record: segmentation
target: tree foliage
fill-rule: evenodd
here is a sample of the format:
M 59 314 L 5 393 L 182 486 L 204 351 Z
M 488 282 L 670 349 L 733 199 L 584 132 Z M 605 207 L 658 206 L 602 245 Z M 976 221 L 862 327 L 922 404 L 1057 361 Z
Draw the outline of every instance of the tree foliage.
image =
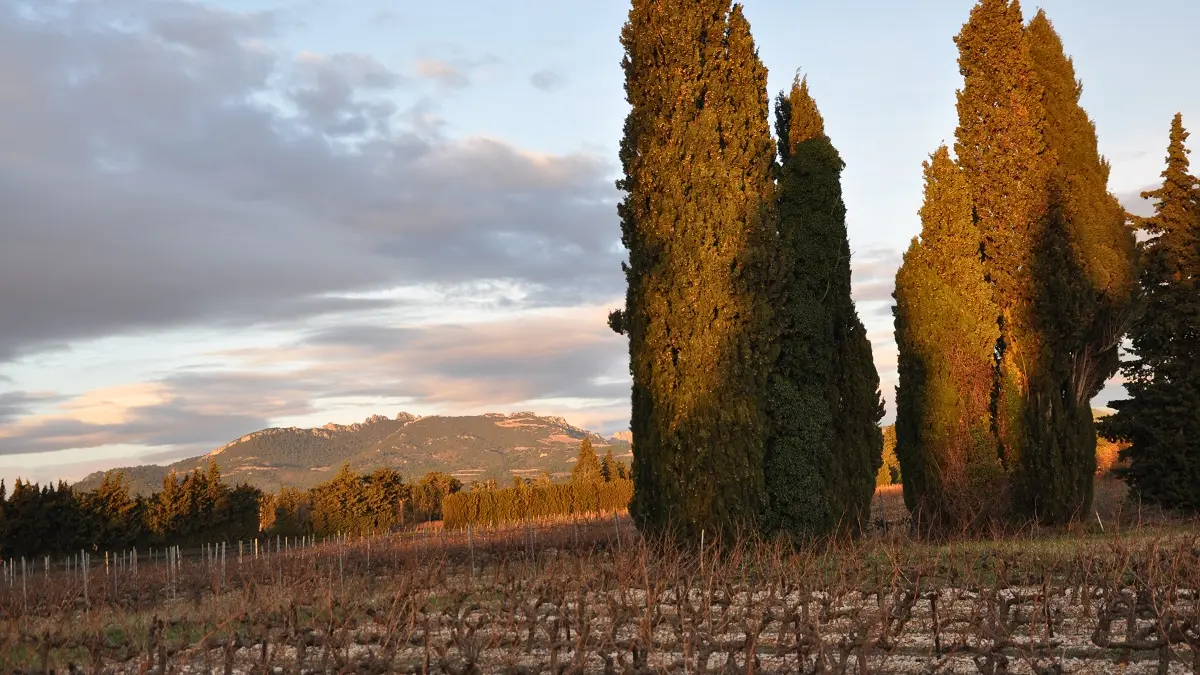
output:
M 898 453 L 914 470 L 904 469 L 910 506 L 926 508 L 932 524 L 963 511 L 950 507 L 961 499 L 947 485 L 967 486 L 958 467 L 973 464 L 950 458 L 976 456 L 984 467 L 991 465 L 987 434 L 979 429 L 977 389 L 986 381 L 991 387 L 989 418 L 1010 516 L 1059 523 L 1087 512 L 1091 504 L 1096 442 L 1090 402 L 1116 367 L 1116 349 L 1133 309 L 1133 240 L 1117 200 L 1107 191 L 1108 163 L 1098 154 L 1095 128 L 1079 103 L 1081 88 L 1061 41 L 1043 12 L 1025 26 L 1016 0 L 979 0 L 956 39 L 964 84 L 959 93 L 955 151 L 970 203 L 955 206 L 960 231 L 974 230 L 958 249 L 957 259 L 980 258 L 982 278 L 991 292 L 991 305 L 974 305 L 995 312 L 994 366 L 991 377 L 983 377 L 984 361 L 972 361 L 973 380 L 963 380 L 964 400 L 945 398 L 946 361 L 964 339 L 973 343 L 969 354 L 987 355 L 971 334 L 944 341 L 945 325 L 963 316 L 937 316 L 935 292 L 968 297 L 980 290 L 975 271 L 936 292 L 930 251 L 916 253 L 898 278 L 897 335 L 901 345 L 901 387 L 898 393 Z M 957 420 L 947 414 L 964 405 L 971 415 Z
M 784 531 L 799 537 L 829 532 L 840 524 L 853 526 L 865 520 L 879 467 L 882 440 L 878 424 L 884 413 L 870 345 L 850 294 L 850 255 L 840 181 L 843 162 L 824 131 L 824 122 L 804 80 L 797 76 L 790 91 L 776 98 L 776 134 L 779 145 L 780 166 L 776 207 L 777 225 L 776 274 L 772 288 L 777 309 L 772 335 L 778 335 L 779 352 L 769 380 L 770 426 L 765 462 L 768 507 L 765 524 L 771 531 Z
M 999 337 L 998 314 L 979 253 L 980 239 L 973 218 L 972 195 L 963 171 L 955 164 L 944 145 L 924 164 L 925 200 L 920 212 L 923 232 L 911 242 L 896 277 L 894 316 L 898 357 L 896 452 L 903 476 L 905 502 L 922 529 L 958 529 L 977 520 L 986 505 L 1000 503 L 995 488 L 1003 485 L 992 425 L 991 405 L 996 344 Z
M 461 529 L 473 525 L 490 526 L 575 515 L 589 515 L 622 511 L 628 507 L 635 488 L 631 480 L 617 478 L 611 481 L 573 482 L 565 484 L 536 484 L 500 489 L 484 489 L 457 493 L 448 497 L 443 504 L 445 516 L 443 522 L 446 529 Z
M 882 430 L 882 463 L 876 475 L 876 488 L 902 484 L 902 473 L 899 461 L 896 455 L 896 437 L 895 424 L 886 426 Z
M 579 483 L 595 483 L 603 479 L 602 468 L 592 444 L 590 437 L 585 437 L 581 440 L 578 456 L 571 472 L 571 481 Z
M 418 484 L 413 486 L 412 497 L 414 515 L 417 519 L 426 521 L 442 519 L 442 503 L 447 496 L 462 489 L 462 483 L 456 478 L 449 474 L 442 472 L 431 472 L 420 480 Z
M 306 491 L 288 487 L 270 495 L 248 485 L 226 483 L 214 461 L 204 471 L 195 470 L 182 476 L 172 472 L 164 479 L 161 490 L 144 497 L 133 495 L 119 470 L 107 473 L 93 490 L 75 490 L 63 483 L 44 487 L 18 480 L 10 494 L 0 481 L 0 556 L 66 555 L 82 549 L 96 551 L 173 545 L 194 546 L 203 543 L 248 539 L 258 536 L 325 536 L 340 533 L 384 532 L 416 522 L 440 518 L 444 498 L 461 490 L 461 482 L 446 474 L 430 473 L 415 484 L 405 483 L 396 471 L 384 468 L 360 476 L 345 466 L 330 480 Z
M 1109 164 L 1099 153 L 1095 127 L 1080 104 L 1081 87 L 1061 40 L 1043 11 L 1039 11 L 1026 29 L 1025 38 L 1038 83 L 1043 92 L 1044 130 L 1048 168 L 1044 231 L 1031 267 L 1037 290 L 1034 307 L 1048 354 L 1038 378 L 1031 383 L 1028 394 L 1030 440 L 1036 451 L 1026 454 L 1014 493 L 1025 514 L 1057 523 L 1090 512 L 1097 440 L 1090 401 L 1118 367 L 1118 347 L 1132 313 L 1134 298 L 1134 239 L 1118 200 L 1108 191 Z
M 1035 309 L 1037 283 L 1030 272 L 1037 247 L 1042 240 L 1047 210 L 1046 194 L 1048 177 L 1042 94 L 1024 36 L 1023 20 L 1019 3 L 1011 0 L 982 0 L 972 9 L 969 20 L 955 39 L 959 52 L 959 68 L 965 82 L 957 97 L 959 124 L 956 133 L 955 152 L 970 191 L 975 222 L 979 230 L 984 268 L 998 314 L 997 375 L 994 384 L 994 422 L 1001 461 L 1017 483 L 1022 485 L 1038 449 L 1031 440 L 1029 397 L 1049 358 Z
M 763 447 L 767 425 L 763 392 L 770 364 L 770 300 L 764 289 L 765 245 L 771 225 L 765 213 L 773 191 L 771 176 L 774 157 L 768 121 L 766 77 L 740 6 L 730 7 L 729 0 L 634 0 L 622 36 L 627 99 L 631 105 L 619 153 L 624 175 L 617 185 L 626 194 L 619 207 L 623 242 L 628 250 L 626 306 L 610 317 L 610 326 L 629 336 L 635 490 L 631 511 L 639 526 L 650 532 L 673 528 L 686 535 L 754 522 L 763 505 Z
M 1179 113 L 1172 122 L 1162 186 L 1141 196 L 1155 201 L 1155 215 L 1134 222 L 1148 236 L 1142 244 L 1140 285 L 1145 307 L 1130 332 L 1132 358 L 1122 365 L 1128 399 L 1110 403 L 1117 412 L 1100 422 L 1106 437 L 1129 445 L 1119 454 L 1129 465 L 1118 471 L 1141 499 L 1170 508 L 1200 511 L 1200 184 L 1190 171 L 1186 131 Z
M 163 489 L 146 500 L 147 517 L 146 526 L 154 540 L 186 544 L 251 537 L 258 532 L 259 504 L 262 494 L 258 489 L 243 485 L 232 487 L 224 482 L 215 462 L 210 461 L 207 471 L 194 470 L 181 478 L 173 471 L 164 480 Z

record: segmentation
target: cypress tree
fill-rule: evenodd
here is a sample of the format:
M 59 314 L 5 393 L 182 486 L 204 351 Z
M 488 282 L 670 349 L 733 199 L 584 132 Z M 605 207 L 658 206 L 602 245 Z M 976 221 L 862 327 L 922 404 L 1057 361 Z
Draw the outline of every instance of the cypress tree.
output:
M 882 428 L 882 463 L 876 477 L 876 488 L 902 484 L 902 475 L 899 462 L 896 456 L 896 429 L 894 424 Z
M 765 463 L 768 504 L 767 527 L 803 536 L 828 532 L 840 524 L 855 527 L 865 518 L 881 461 L 882 439 L 878 424 L 883 412 L 870 345 L 850 295 L 850 256 L 839 176 L 845 164 L 824 132 L 824 122 L 804 80 L 797 77 L 789 93 L 780 93 L 775 106 L 780 162 L 777 203 L 777 269 L 775 283 L 779 353 L 770 380 L 771 429 Z
M 956 97 L 960 123 L 956 131 L 955 153 L 971 191 L 974 218 L 979 230 L 986 278 L 992 287 L 999 331 L 992 401 L 993 421 L 1002 464 L 1009 474 L 1015 515 L 1043 517 L 1041 502 L 1049 500 L 1057 507 L 1057 493 L 1061 488 L 1060 466 L 1047 460 L 1046 436 L 1040 427 L 1050 412 L 1043 401 L 1045 370 L 1052 356 L 1037 311 L 1039 284 L 1032 271 L 1045 236 L 1048 213 L 1049 160 L 1044 133 L 1043 90 L 1037 80 L 1025 37 L 1020 5 L 1016 0 L 980 0 L 955 40 L 960 52 L 959 65 L 965 84 Z
M 1144 309 L 1130 331 L 1133 358 L 1122 365 L 1130 398 L 1110 404 L 1117 412 L 1101 421 L 1101 429 L 1110 440 L 1130 443 L 1119 455 L 1130 463 L 1121 473 L 1134 492 L 1149 502 L 1172 508 L 1200 511 L 1200 184 L 1189 171 L 1187 136 L 1179 113 L 1173 119 L 1162 186 L 1141 196 L 1156 200 L 1154 216 L 1135 220 L 1135 225 L 1149 236 L 1140 246 L 1142 267 L 1140 281 Z
M 1025 29 L 1017 0 L 980 0 L 956 40 L 964 85 L 958 94 L 959 123 L 954 149 L 970 190 L 973 220 L 978 230 L 985 277 L 991 286 L 998 330 L 992 402 L 992 423 L 1001 463 L 1007 474 L 1013 515 L 1059 523 L 1088 510 L 1091 502 L 1096 443 L 1090 401 L 1117 367 L 1117 347 L 1133 310 L 1133 240 L 1118 201 L 1107 191 L 1108 163 L 1098 154 L 1095 127 L 1079 103 L 1081 85 L 1053 27 L 1041 11 Z
M 687 535 L 750 523 L 760 513 L 763 497 L 763 450 L 767 424 L 763 398 L 770 358 L 770 308 L 764 288 L 764 244 L 770 222 L 764 213 L 771 194 L 772 147 L 765 90 L 766 76 L 739 5 L 731 8 L 728 0 L 634 0 L 622 35 L 627 98 L 630 104 L 620 155 L 624 176 L 617 185 L 626 194 L 618 209 L 629 260 L 625 268 L 628 287 L 625 308 L 610 315 L 610 325 L 630 338 L 635 491 L 630 511 L 639 527 L 652 532 L 673 528 Z
M 1081 272 L 1081 282 L 1086 282 L 1093 294 L 1086 299 L 1083 334 L 1093 331 L 1092 325 L 1110 315 L 1125 316 L 1131 313 L 1132 297 L 1136 281 L 1133 231 L 1127 226 L 1125 211 L 1115 196 L 1107 190 L 1111 164 L 1099 154 L 1096 127 L 1081 105 L 1082 83 L 1077 79 L 1071 58 L 1066 55 L 1061 40 L 1043 9 L 1030 22 L 1026 33 L 1031 59 L 1044 94 L 1043 105 L 1046 117 L 1043 135 L 1056 163 L 1051 172 L 1050 205 L 1061 210 L 1061 219 L 1067 223 L 1072 257 L 1069 263 Z M 1108 373 L 1091 378 L 1101 383 L 1115 372 L 1116 349 L 1108 349 L 1104 355 L 1112 364 Z
M 1124 210 L 1108 189 L 1109 164 L 1099 155 L 1095 127 L 1079 102 L 1082 89 L 1060 39 L 1044 12 L 1039 11 L 1027 28 L 1025 35 L 1032 64 L 1043 93 L 1045 156 L 1049 165 L 1045 227 L 1032 269 L 1037 287 L 1035 306 L 1047 353 L 1042 372 L 1030 385 L 1030 431 L 1034 452 L 1027 454 L 1022 500 L 1041 519 L 1060 522 L 1090 511 L 1095 468 L 1096 435 L 1090 402 L 1118 367 L 1118 345 L 1133 311 L 1133 232 L 1126 226 Z
M 1019 3 L 1006 0 L 981 0 L 972 10 L 969 20 L 955 40 L 960 52 L 959 63 L 965 85 L 956 98 L 960 121 L 956 134 L 955 151 L 972 192 L 974 214 L 981 233 L 986 274 L 992 284 L 1001 335 L 998 345 L 1000 356 L 996 402 L 996 424 L 1003 457 L 1009 466 L 1016 466 L 1026 445 L 1024 392 L 1042 360 L 1042 344 L 1034 326 L 1032 277 L 1021 270 L 1029 270 L 1033 249 L 1040 238 L 1040 225 L 1045 213 L 1045 168 L 1041 156 L 1043 149 L 1041 98 L 1023 39 L 1023 24 Z
M 850 252 L 843 218 L 839 242 L 842 256 L 837 258 L 834 289 L 835 312 L 834 335 L 836 354 L 834 369 L 834 480 L 827 485 L 834 515 L 839 518 L 844 529 L 856 532 L 868 521 L 871 502 L 875 489 L 875 477 L 882 464 L 883 435 L 880 426 L 885 410 L 880 391 L 880 379 L 873 360 L 872 345 L 857 312 L 851 294 Z
M 1132 239 L 1119 204 L 1107 191 L 1108 165 L 1098 153 L 1094 126 L 1079 103 L 1081 85 L 1054 29 L 1041 11 L 1025 30 L 1018 1 L 980 0 L 957 39 L 965 84 L 958 96 L 959 124 L 955 149 L 969 184 L 987 281 L 992 285 L 999 329 L 992 415 L 1001 461 L 1009 476 L 1013 515 L 1062 522 L 1090 508 L 1095 463 L 1095 435 L 1089 402 L 1116 368 L 1116 348 L 1132 310 Z
M 995 490 L 1003 484 L 991 422 L 991 405 L 995 346 L 999 336 L 996 309 L 979 252 L 980 236 L 973 220 L 972 196 L 965 176 L 942 145 L 925 164 L 925 201 L 921 209 L 922 233 L 912 241 L 896 277 L 894 317 L 898 357 L 896 455 L 900 463 L 905 501 L 921 531 L 955 531 L 986 522 L 988 506 L 1004 503 Z

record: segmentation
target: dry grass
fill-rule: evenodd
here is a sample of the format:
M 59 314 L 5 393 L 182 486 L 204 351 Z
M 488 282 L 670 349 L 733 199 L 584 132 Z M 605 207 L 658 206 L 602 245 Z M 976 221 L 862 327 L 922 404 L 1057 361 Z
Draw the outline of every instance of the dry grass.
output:
M 886 523 L 889 528 L 907 521 L 909 515 L 904 503 L 902 484 L 877 487 L 871 506 L 872 519 L 877 523 Z
M 623 519 L 471 533 L 425 532 L 412 536 L 329 544 L 261 557 L 210 563 L 192 557 L 174 576 L 162 564 L 114 575 L 93 567 L 85 599 L 80 575 L 59 570 L 0 585 L 0 665 L 7 673 L 64 670 L 115 673 L 267 672 L 554 673 L 924 673 L 1193 672 L 1200 664 L 1200 611 L 1194 591 L 1200 587 L 1200 542 L 1183 523 L 1036 533 L 994 541 L 923 543 L 892 535 L 795 551 L 777 542 L 739 541 L 698 549 L 644 540 Z M 880 508 L 897 509 L 898 491 L 886 489 L 876 497 Z

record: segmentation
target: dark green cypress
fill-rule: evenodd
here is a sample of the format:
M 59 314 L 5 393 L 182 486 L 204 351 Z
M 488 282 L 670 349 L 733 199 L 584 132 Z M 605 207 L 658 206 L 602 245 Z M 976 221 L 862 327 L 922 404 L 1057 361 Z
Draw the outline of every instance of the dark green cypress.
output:
M 731 8 L 728 0 L 634 0 L 622 37 L 627 98 L 631 106 L 620 153 L 624 176 L 617 185 L 626 195 L 619 207 L 623 242 L 629 251 L 626 307 L 609 318 L 613 328 L 628 335 L 630 344 L 635 492 L 630 511 L 640 527 L 648 531 L 677 530 L 685 535 L 751 524 L 762 510 L 762 457 L 766 428 L 763 394 L 770 363 L 770 305 L 763 283 L 773 156 L 765 91 L 766 71 L 759 60 L 740 7 Z
M 885 413 L 878 372 L 874 364 L 872 344 L 860 319 L 850 293 L 850 257 L 847 243 L 844 248 L 846 255 L 839 264 L 841 288 L 834 330 L 837 350 L 834 373 L 835 377 L 834 460 L 839 472 L 830 496 L 834 514 L 839 514 L 841 528 L 858 533 L 869 520 L 871 502 L 875 489 L 875 478 L 882 464 L 883 435 L 880 423 Z
M 979 252 L 981 236 L 973 220 L 972 196 L 964 175 L 943 145 L 925 164 L 925 201 L 921 210 L 922 230 L 920 239 L 913 240 L 897 273 L 894 311 L 898 361 L 896 455 L 900 463 L 905 501 L 921 531 L 953 534 L 985 525 L 991 517 L 1004 514 L 1003 479 L 990 418 L 995 346 L 999 336 L 996 309 Z
M 1141 196 L 1156 200 L 1154 216 L 1134 221 L 1149 236 L 1141 245 L 1141 289 L 1144 309 L 1130 332 L 1133 358 L 1122 365 L 1130 398 L 1110 404 L 1118 411 L 1100 422 L 1106 438 L 1131 444 L 1120 455 L 1130 463 L 1121 473 L 1133 491 L 1143 499 L 1169 508 L 1200 511 L 1200 184 L 1189 171 L 1187 136 L 1180 114 L 1172 121 L 1166 166 L 1162 186 Z
M 777 133 L 781 162 L 776 206 L 778 243 L 775 285 L 779 352 L 770 383 L 772 429 L 768 442 L 765 472 L 768 495 L 767 528 L 801 537 L 829 532 L 840 526 L 853 530 L 866 518 L 881 458 L 882 438 L 878 423 L 884 414 L 870 345 L 850 294 L 850 258 L 840 180 L 844 164 L 824 131 L 824 122 L 804 80 L 797 78 L 790 92 L 779 94 L 776 105 Z

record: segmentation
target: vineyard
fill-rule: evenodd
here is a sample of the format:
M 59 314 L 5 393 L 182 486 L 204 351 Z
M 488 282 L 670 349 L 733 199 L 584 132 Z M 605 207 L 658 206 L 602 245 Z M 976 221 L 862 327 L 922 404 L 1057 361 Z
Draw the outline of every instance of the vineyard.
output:
M 800 552 L 776 544 L 751 542 L 683 548 L 640 539 L 625 517 L 461 531 L 428 530 L 380 537 L 258 542 L 138 554 L 77 556 L 70 561 L 6 562 L 0 592 L 0 665 L 6 672 L 223 673 L 663 673 L 1182 673 L 1200 670 L 1200 603 L 1200 539 L 1177 529 L 1142 529 L 1119 535 L 1074 535 L 940 547 L 880 535 L 858 544 Z

